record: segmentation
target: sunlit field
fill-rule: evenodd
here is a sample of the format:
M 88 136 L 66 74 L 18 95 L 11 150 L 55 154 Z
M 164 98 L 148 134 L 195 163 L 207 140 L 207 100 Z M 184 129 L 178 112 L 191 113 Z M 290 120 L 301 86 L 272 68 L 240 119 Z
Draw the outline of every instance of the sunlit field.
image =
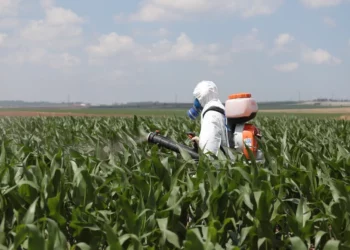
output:
M 193 122 L 186 118 L 173 116 L 157 118 L 137 116 L 133 117 L 6 117 L 0 118 L 1 144 L 0 168 L 1 182 L 0 216 L 1 249 L 308 249 L 311 245 L 323 250 L 326 245 L 330 249 L 350 249 L 350 194 L 349 176 L 350 172 L 350 122 L 331 118 L 269 116 L 258 116 L 253 122 L 263 130 L 262 149 L 267 157 L 264 164 L 247 163 L 243 157 L 234 162 L 223 159 L 210 160 L 203 154 L 198 164 L 187 157 L 146 142 L 147 133 L 156 130 L 180 143 L 191 145 L 185 133 L 189 131 L 199 132 L 199 121 Z

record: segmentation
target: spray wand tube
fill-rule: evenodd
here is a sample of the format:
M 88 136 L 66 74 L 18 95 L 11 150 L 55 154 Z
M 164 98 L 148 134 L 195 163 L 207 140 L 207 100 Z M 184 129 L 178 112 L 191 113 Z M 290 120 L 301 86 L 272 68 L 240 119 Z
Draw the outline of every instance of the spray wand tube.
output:
M 197 147 L 193 148 L 173 141 L 170 139 L 161 135 L 160 135 L 158 131 L 155 132 L 153 132 L 149 133 L 148 138 L 148 142 L 152 143 L 157 144 L 163 147 L 178 153 L 180 153 L 180 148 L 187 152 L 193 159 L 197 160 L 199 159 L 199 155 L 197 149 Z

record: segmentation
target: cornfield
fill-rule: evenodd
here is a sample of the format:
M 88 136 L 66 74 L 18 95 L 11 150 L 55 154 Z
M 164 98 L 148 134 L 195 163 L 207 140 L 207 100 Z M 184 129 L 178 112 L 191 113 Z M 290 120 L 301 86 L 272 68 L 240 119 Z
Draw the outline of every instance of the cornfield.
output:
M 194 162 L 185 154 L 178 154 L 145 142 L 145 134 L 159 129 L 162 134 L 182 143 L 190 145 L 185 132 L 192 131 L 199 133 L 199 122 L 193 122 L 181 117 L 155 118 L 140 117 L 128 118 L 97 117 L 91 118 L 67 117 L 32 117 L 28 118 L 1 118 L 0 123 L 0 170 L 1 184 L 0 207 L 0 249 L 33 249 L 37 250 L 80 249 L 149 249 L 248 249 L 350 249 L 350 123 L 345 121 L 324 119 L 258 117 L 254 122 L 263 132 L 262 148 L 266 159 L 264 164 L 249 163 L 242 157 L 233 163 L 223 159 L 213 159 L 203 156 L 199 162 Z

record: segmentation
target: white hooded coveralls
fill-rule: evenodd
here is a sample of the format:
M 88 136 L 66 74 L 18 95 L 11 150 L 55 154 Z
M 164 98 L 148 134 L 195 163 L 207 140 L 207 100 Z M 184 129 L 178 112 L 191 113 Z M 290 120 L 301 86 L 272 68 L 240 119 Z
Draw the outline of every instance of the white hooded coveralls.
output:
M 216 111 L 211 110 L 205 113 L 208 108 L 214 106 L 219 107 L 225 110 L 223 105 L 219 98 L 219 95 L 217 87 L 215 83 L 211 81 L 203 81 L 198 83 L 194 90 L 193 94 L 195 98 L 197 98 L 203 108 L 201 115 L 201 129 L 199 137 L 199 146 L 204 153 L 211 152 L 217 156 L 220 149 L 220 144 L 224 149 L 228 147 L 228 140 L 226 131 L 225 120 L 225 116 L 220 113 Z M 203 117 L 204 112 L 205 116 Z

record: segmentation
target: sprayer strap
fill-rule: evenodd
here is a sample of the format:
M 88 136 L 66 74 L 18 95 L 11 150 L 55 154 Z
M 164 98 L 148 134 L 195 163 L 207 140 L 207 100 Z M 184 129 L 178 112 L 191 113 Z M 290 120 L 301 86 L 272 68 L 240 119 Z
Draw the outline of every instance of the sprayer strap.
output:
M 203 118 L 204 116 L 206 113 L 206 112 L 211 111 L 216 111 L 220 113 L 225 116 L 225 111 L 221 108 L 216 106 L 213 106 L 209 107 L 203 114 Z M 226 153 L 223 147 L 222 146 L 221 144 L 220 147 L 220 148 L 224 155 L 226 155 Z
M 214 106 L 209 107 L 203 114 L 203 118 L 204 116 L 206 113 L 206 112 L 211 111 L 216 111 L 222 114 L 223 115 L 225 115 L 225 112 L 222 108 Z

